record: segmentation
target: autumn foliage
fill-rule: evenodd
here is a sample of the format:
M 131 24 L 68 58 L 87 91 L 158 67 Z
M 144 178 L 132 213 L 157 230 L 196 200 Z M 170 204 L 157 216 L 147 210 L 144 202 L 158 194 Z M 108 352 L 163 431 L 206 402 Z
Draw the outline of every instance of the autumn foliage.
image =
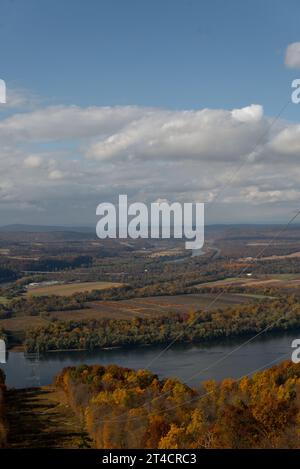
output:
M 272 301 L 268 300 L 262 302 L 219 309 L 205 310 L 187 313 L 173 313 L 156 317 L 152 317 L 128 319 L 106 319 L 74 321 L 56 321 L 27 331 L 25 346 L 29 352 L 40 351 L 76 349 L 85 349 L 92 350 L 97 348 L 113 346 L 124 346 L 168 343 L 172 341 L 189 343 L 228 337 L 236 337 L 258 333 L 268 325 L 268 332 L 283 331 L 300 327 L 300 308 L 299 299 L 293 295 L 289 295 Z
M 277 366 L 240 380 L 225 379 L 219 384 L 213 381 L 208 381 L 198 390 L 192 389 L 176 379 L 159 380 L 157 376 L 149 371 L 143 370 L 136 371 L 114 365 L 106 366 L 82 366 L 65 368 L 56 378 L 56 386 L 61 389 L 68 402 L 85 423 L 87 429 L 97 448 L 158 448 L 162 449 L 191 448 L 300 448 L 300 365 L 285 362 Z

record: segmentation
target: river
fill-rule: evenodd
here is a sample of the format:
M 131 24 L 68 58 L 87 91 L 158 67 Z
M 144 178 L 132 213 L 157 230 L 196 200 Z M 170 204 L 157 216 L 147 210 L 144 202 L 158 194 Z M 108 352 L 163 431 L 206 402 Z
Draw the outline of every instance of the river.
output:
M 268 335 L 264 337 L 259 337 L 247 344 L 242 345 L 248 338 L 236 340 L 224 340 L 217 343 L 190 345 L 175 345 L 157 358 L 163 347 L 149 347 L 119 348 L 107 350 L 99 350 L 92 352 L 83 351 L 61 352 L 53 352 L 40 356 L 39 361 L 26 357 L 23 352 L 11 351 L 7 352 L 7 362 L 0 365 L 6 375 L 6 382 L 9 387 L 21 388 L 39 385 L 46 385 L 52 383 L 54 376 L 66 366 L 78 365 L 82 363 L 91 364 L 97 363 L 105 365 L 113 363 L 135 369 L 144 368 L 151 364 L 150 369 L 161 377 L 175 376 L 192 386 L 198 386 L 203 380 L 212 379 L 220 380 L 226 377 L 238 378 L 259 369 L 271 366 L 275 363 L 291 357 L 291 343 L 293 339 L 300 337 L 300 331 L 276 335 Z

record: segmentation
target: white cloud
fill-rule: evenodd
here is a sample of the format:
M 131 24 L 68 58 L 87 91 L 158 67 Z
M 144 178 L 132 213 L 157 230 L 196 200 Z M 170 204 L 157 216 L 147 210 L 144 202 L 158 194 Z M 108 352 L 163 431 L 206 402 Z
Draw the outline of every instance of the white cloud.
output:
M 102 160 L 109 160 L 117 158 L 138 159 L 144 159 L 207 160 L 215 159 L 226 160 L 233 160 L 238 156 L 247 154 L 253 147 L 253 141 L 260 138 L 267 122 L 261 122 L 263 114 L 262 106 L 252 105 L 242 109 L 236 109 L 232 111 L 206 109 L 193 111 L 168 111 L 160 110 L 154 111 L 128 124 L 118 132 L 101 139 L 88 148 L 87 157 Z
M 222 214 L 228 213 L 228 222 L 232 215 L 231 206 L 235 203 L 235 218 L 239 212 L 245 217 L 245 207 L 272 204 L 272 208 L 279 203 L 297 204 L 300 170 L 298 162 L 300 154 L 300 126 L 279 121 L 269 132 L 271 119 L 263 115 L 263 108 L 256 103 L 240 109 L 226 110 L 222 109 L 174 110 L 148 108 L 133 106 L 101 107 L 53 106 L 15 114 L 7 118 L 0 118 L 0 211 L 16 217 L 26 208 L 27 217 L 31 214 L 45 217 L 44 222 L 63 223 L 84 223 L 82 216 L 94 221 L 95 206 L 102 201 L 114 201 L 117 194 L 126 193 L 131 201 L 152 202 L 156 200 L 213 202 L 221 189 L 225 187 L 225 193 L 218 198 L 218 204 L 223 207 Z
M 288 68 L 296 69 L 300 69 L 300 42 L 296 42 L 289 45 L 286 50 L 285 59 L 285 63 Z
M 42 162 L 42 160 L 40 156 L 36 155 L 31 155 L 27 157 L 26 157 L 24 161 L 24 166 L 30 168 L 36 168 L 40 166 Z
M 39 105 L 41 100 L 35 95 L 28 90 L 13 87 L 8 83 L 6 87 L 7 93 L 7 99 L 5 105 L 0 107 L 0 110 L 4 112 L 14 110 L 21 109 L 25 109 L 30 110 Z
M 252 105 L 239 109 L 233 109 L 232 114 L 233 118 L 241 122 L 257 122 L 261 120 L 263 116 L 263 107 L 260 105 L 252 104 Z
M 77 106 L 51 106 L 30 112 L 17 114 L 0 121 L 0 138 L 13 142 L 26 141 L 57 141 L 65 139 L 74 139 L 85 138 L 100 135 L 106 135 L 123 127 L 125 124 L 146 114 L 151 111 L 133 106 L 115 107 L 95 107 L 81 108 Z
M 48 177 L 51 180 L 59 180 L 63 178 L 63 173 L 59 170 L 53 170 L 49 172 Z
M 242 196 L 245 197 L 245 200 L 251 203 L 257 204 L 266 203 L 271 203 L 293 201 L 298 201 L 300 196 L 300 191 L 295 189 L 281 189 L 265 190 L 256 186 L 251 186 L 242 191 Z
M 278 133 L 273 139 L 270 144 L 272 150 L 283 155 L 290 155 L 294 156 L 298 158 L 300 157 L 300 124 L 290 125 L 285 128 Z

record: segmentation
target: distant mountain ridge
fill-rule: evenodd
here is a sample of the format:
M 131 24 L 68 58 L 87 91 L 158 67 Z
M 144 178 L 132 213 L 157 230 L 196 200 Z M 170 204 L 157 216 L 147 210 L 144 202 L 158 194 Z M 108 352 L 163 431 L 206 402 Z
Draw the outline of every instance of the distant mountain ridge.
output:
M 15 224 L 8 225 L 0 226 L 0 232 L 25 232 L 36 233 L 59 232 L 69 232 L 90 233 L 95 233 L 95 226 L 61 226 L 41 225 L 37 225 Z

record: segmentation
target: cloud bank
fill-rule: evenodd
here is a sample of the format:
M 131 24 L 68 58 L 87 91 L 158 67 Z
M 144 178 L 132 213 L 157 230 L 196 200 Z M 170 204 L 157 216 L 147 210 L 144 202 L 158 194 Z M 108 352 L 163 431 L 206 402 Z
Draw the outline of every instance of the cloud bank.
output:
M 255 219 L 272 221 L 271 213 L 286 220 L 286 210 L 292 211 L 298 203 L 300 192 L 299 186 L 300 126 L 282 121 L 271 127 L 272 117 L 265 116 L 261 104 L 252 104 L 240 109 L 203 109 L 173 110 L 132 106 L 101 107 L 59 106 L 40 106 L 38 102 L 34 107 L 0 116 L 0 212 L 2 223 L 92 223 L 95 219 L 95 209 L 99 202 L 116 200 L 119 194 L 126 193 L 132 201 L 151 202 L 158 199 L 166 199 L 172 201 L 200 201 L 214 207 L 211 222 L 247 221 L 247 212 Z M 294 47 L 287 58 L 289 64 L 297 64 Z

